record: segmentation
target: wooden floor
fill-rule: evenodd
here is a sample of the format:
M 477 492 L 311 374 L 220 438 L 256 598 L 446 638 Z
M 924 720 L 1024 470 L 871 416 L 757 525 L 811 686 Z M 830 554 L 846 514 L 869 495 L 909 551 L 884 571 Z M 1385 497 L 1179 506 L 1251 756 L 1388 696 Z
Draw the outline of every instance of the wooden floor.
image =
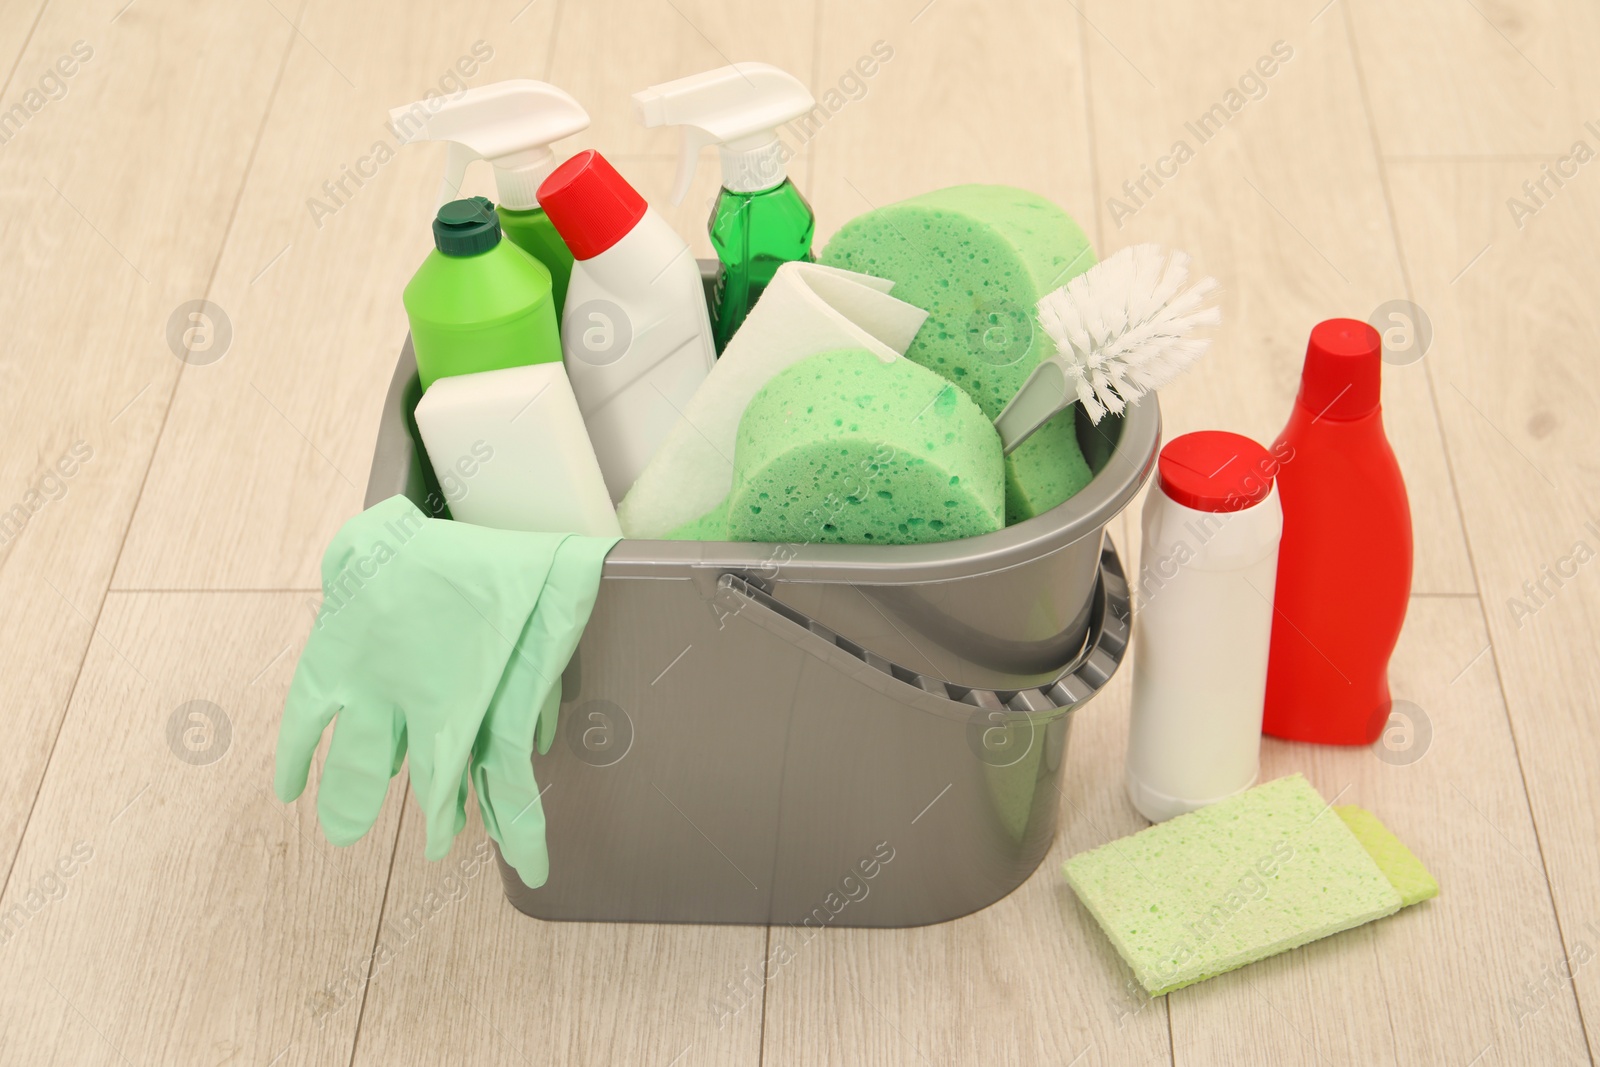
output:
M 8 263 L 0 296 L 0 512 L 20 504 L 27 525 L 0 547 L 0 872 L 0 1062 L 84 1064 L 1445 1064 L 1593 1064 L 1600 1047 L 1600 563 L 1600 300 L 1600 8 L 1587 0 L 1211 0 L 1186 5 L 1080 0 L 605 0 L 10 0 L 0 5 L 0 109 L 24 108 L 0 127 L 0 234 Z M 755 57 L 799 73 L 832 110 L 793 166 L 827 233 L 858 212 L 951 182 L 1006 181 L 1052 196 L 1085 224 L 1102 255 L 1143 239 L 1188 249 L 1226 287 L 1224 336 L 1204 366 L 1162 396 L 1170 432 L 1222 425 L 1270 440 L 1286 417 L 1310 325 L 1410 299 L 1432 323 L 1427 355 L 1386 369 L 1386 420 L 1409 481 L 1418 542 L 1414 596 L 1392 677 L 1416 731 L 1387 756 L 1268 742 L 1264 773 L 1305 772 L 1324 794 L 1376 810 L 1438 875 L 1439 900 L 1158 1001 L 1145 1000 L 1058 873 L 1063 858 L 1143 826 L 1120 791 L 1129 671 L 1079 717 L 1071 740 L 1059 842 L 1037 874 L 1008 899 L 956 923 L 907 931 L 829 930 L 731 1020 L 712 1005 L 767 955 L 763 928 L 547 925 L 513 913 L 493 877 L 448 878 L 484 841 L 475 813 L 447 867 L 424 862 L 422 824 L 400 778 L 373 833 L 343 851 L 322 840 L 310 802 L 284 807 L 269 792 L 276 719 L 313 614 L 321 549 L 361 502 L 383 391 L 406 328 L 398 293 L 425 250 L 440 150 L 391 151 L 385 111 L 437 89 L 530 75 L 562 84 L 593 112 L 593 129 L 561 147 L 598 146 L 659 205 L 671 185 L 675 136 L 637 127 L 626 95 L 654 81 Z M 222 308 L 188 364 L 168 345 L 192 300 Z M 698 247 L 716 169 L 708 159 L 675 223 Z M 1192 125 L 1220 102 L 1229 117 L 1198 136 Z

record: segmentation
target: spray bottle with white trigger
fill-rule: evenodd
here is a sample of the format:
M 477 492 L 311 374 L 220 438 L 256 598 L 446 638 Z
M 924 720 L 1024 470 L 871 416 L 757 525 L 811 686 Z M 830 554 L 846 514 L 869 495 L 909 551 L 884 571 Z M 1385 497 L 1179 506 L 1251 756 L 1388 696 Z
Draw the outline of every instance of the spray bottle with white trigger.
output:
M 563 307 L 573 261 L 572 255 L 539 206 L 536 190 L 557 162 L 549 145 L 589 127 L 589 116 L 573 97 L 555 86 L 530 79 L 514 79 L 470 89 L 453 97 L 436 97 L 391 110 L 391 128 L 403 145 L 423 141 L 449 142 L 446 170 L 439 194 L 439 205 L 458 199 L 467 167 L 473 160 L 484 159 L 493 164 L 498 200 L 497 212 L 505 236 L 545 266 L 551 273 L 553 302 L 558 314 Z
M 786 164 L 793 151 L 778 138 L 777 128 L 815 109 L 814 97 L 797 78 L 767 63 L 744 62 L 655 86 L 632 95 L 637 117 L 644 126 L 682 126 L 682 147 L 673 198 L 678 204 L 688 192 L 702 147 L 719 144 L 724 178 L 710 221 L 710 238 L 721 264 L 714 292 L 712 315 L 717 351 L 722 351 L 782 262 L 811 259 L 815 221 L 810 207 L 786 175 Z

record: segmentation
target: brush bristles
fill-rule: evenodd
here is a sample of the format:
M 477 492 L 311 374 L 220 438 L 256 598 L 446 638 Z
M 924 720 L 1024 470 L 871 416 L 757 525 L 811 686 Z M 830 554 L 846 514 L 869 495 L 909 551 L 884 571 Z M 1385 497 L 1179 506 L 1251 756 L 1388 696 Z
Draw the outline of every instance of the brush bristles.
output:
M 1168 254 L 1155 244 L 1141 244 L 1122 250 L 1041 299 L 1036 307 L 1040 324 L 1055 344 L 1080 402 L 1096 424 L 1108 412 L 1121 413 L 1128 403 L 1169 383 L 1204 354 L 1211 339 L 1192 335 L 1196 329 L 1220 324 L 1220 310 L 1206 302 L 1219 288 L 1215 280 L 1207 277 L 1184 290 L 1190 259 L 1181 251 Z

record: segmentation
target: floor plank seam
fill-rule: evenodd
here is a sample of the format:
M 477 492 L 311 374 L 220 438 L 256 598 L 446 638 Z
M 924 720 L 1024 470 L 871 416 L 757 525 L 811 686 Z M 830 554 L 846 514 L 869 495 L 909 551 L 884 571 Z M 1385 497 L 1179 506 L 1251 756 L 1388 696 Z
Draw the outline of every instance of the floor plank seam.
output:
M 162 588 L 154 587 L 127 587 L 115 586 L 107 589 L 107 594 L 148 594 L 155 595 L 188 594 L 319 594 L 323 591 L 320 587 L 265 587 L 261 588 L 229 587 Z
M 241 175 L 239 185 L 204 288 L 204 298 L 209 299 L 214 289 L 218 270 L 225 255 L 245 192 L 249 185 L 249 178 L 286 71 L 296 35 L 290 32 L 271 88 L 265 101 L 262 115 Z M 173 406 L 188 364 L 186 360 L 181 362 L 162 414 L 162 418 L 151 446 L 150 452 L 113 565 L 107 589 L 107 595 L 117 588 L 116 576 L 132 525 L 138 513 L 149 478 L 162 444 Z M 308 0 L 303 0 L 291 28 L 296 26 Z
M 1354 14 L 1346 4 L 1342 14 L 1351 55 L 1352 70 L 1356 78 L 1363 113 L 1367 121 L 1389 228 L 1406 297 L 1415 305 L 1417 295 L 1400 233 L 1382 147 L 1377 135 L 1376 121 L 1362 61 Z M 1425 361 L 1423 370 L 1438 443 L 1449 475 L 1452 502 L 1463 547 L 1467 552 L 1475 590 L 1481 596 L 1483 583 L 1472 560 L 1463 507 L 1431 368 Z
M 36 32 L 45 11 L 48 7 L 49 0 L 44 0 L 36 13 L 27 33 L 20 45 L 11 69 L 8 73 L 3 84 L 0 84 L 0 97 L 9 98 L 11 85 Z
M 1516 758 L 1522 787 L 1523 800 L 1530 826 L 1533 830 L 1552 915 L 1557 931 L 1560 950 L 1566 960 L 1571 960 L 1575 954 L 1567 934 L 1560 907 L 1555 897 L 1554 884 L 1537 815 L 1535 811 L 1518 735 L 1500 661 L 1500 651 L 1495 646 L 1486 607 L 1480 599 L 1480 618 L 1489 642 L 1490 657 L 1495 669 L 1496 686 L 1500 694 L 1508 732 Z M 1574 968 L 1568 965 L 1566 987 L 1570 989 L 1591 1067 L 1595 1067 L 1594 1043 L 1590 1036 L 1584 1005 L 1574 977 Z
M 1529 162 L 1533 163 L 1546 162 L 1552 159 L 1554 155 L 1543 155 L 1523 153 L 1451 154 L 1386 154 L 1379 157 L 1386 162 L 1415 163 L 1496 162 Z
M 560 0 L 556 0 L 553 13 L 550 34 L 550 40 L 544 64 L 544 77 L 549 80 L 553 75 L 563 11 L 563 5 Z
M 1074 5 L 1078 15 L 1078 39 L 1081 71 L 1080 75 L 1084 104 L 1087 166 L 1089 174 L 1096 247 L 1104 250 L 1104 230 L 1100 208 L 1100 183 L 1098 167 L 1099 156 L 1096 132 L 1095 112 L 1093 103 L 1092 80 L 1090 76 L 1090 58 L 1087 40 L 1088 19 L 1085 13 Z
M 133 503 L 129 511 L 112 565 L 106 589 L 102 592 L 80 660 L 63 703 L 47 755 L 41 766 L 27 814 L 20 828 L 13 853 L 9 859 L 4 880 L 0 882 L 0 899 L 4 899 L 32 822 L 44 782 L 49 775 L 58 745 L 106 606 L 122 556 L 165 430 L 186 363 L 181 362 L 165 405 Z M 252 148 L 240 177 L 239 189 L 215 254 L 205 289 L 208 298 L 227 246 L 228 240 L 271 109 L 286 68 L 294 37 L 290 34 L 280 66 L 266 101 Z
M 771 957 L 772 924 L 766 926 L 763 955 L 760 964 L 762 971 L 762 998 L 758 1028 L 758 1056 L 757 1067 L 764 1067 L 768 995 L 771 982 L 766 978 L 767 962 Z
M 380 903 L 367 965 L 366 978 L 362 985 L 361 998 L 351 1037 L 351 1048 L 346 1067 L 354 1067 L 364 1020 L 364 1012 L 374 975 L 378 945 L 382 934 L 389 892 L 393 882 L 393 874 L 400 847 L 400 843 L 408 805 L 402 804 L 391 846 L 391 855 Z M 409 770 L 407 770 L 403 790 L 409 787 Z
M 823 0 L 814 0 L 813 13 L 813 31 L 812 66 L 809 84 L 814 96 L 820 83 L 821 71 L 823 13 L 824 4 Z M 806 152 L 805 167 L 806 189 L 815 189 L 815 151 Z
M 1540 856 L 1540 867 L 1562 951 L 1569 954 L 1568 939 L 1555 896 L 1553 881 L 1543 839 L 1528 783 L 1528 775 L 1500 661 L 1500 650 L 1495 647 L 1493 633 L 1482 594 L 1483 582 L 1467 525 L 1454 460 L 1438 401 L 1432 366 L 1429 362 L 1423 368 L 1440 438 L 1461 534 L 1475 584 L 1479 591 L 1477 598 L 1484 633 L 1495 670 L 1495 679 L 1521 782 L 1524 805 Z M 1408 298 L 1415 304 L 1416 294 L 1396 217 L 1385 160 L 1376 136 L 1376 128 L 1360 54 L 1353 13 L 1346 4 L 1343 15 L 1362 102 L 1379 162 L 1378 169 L 1392 236 Z M 1567 984 L 1571 990 L 1591 1067 L 1595 1067 L 1593 1043 L 1576 983 L 1569 973 Z

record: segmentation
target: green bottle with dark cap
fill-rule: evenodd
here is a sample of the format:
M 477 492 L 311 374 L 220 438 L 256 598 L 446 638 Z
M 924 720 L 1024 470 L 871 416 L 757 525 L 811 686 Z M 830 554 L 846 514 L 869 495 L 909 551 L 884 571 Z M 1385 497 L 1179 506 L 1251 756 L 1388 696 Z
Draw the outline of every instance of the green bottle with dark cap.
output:
M 409 320 L 417 365 L 424 391 L 438 378 L 561 360 L 561 348 L 549 269 L 515 244 L 502 239 L 500 222 L 491 202 L 482 196 L 448 202 L 439 209 L 433 224 L 435 247 L 403 291 L 403 301 Z

